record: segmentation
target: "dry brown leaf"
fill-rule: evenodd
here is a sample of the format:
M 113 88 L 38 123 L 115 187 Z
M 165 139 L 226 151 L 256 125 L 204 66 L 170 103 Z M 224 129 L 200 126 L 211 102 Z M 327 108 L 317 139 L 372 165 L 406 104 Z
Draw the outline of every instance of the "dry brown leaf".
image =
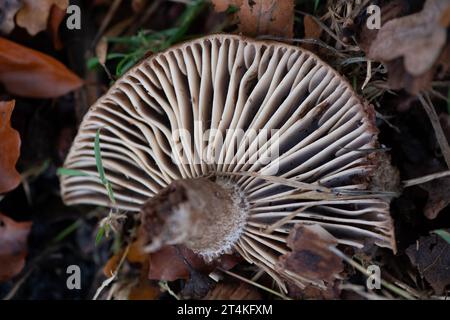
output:
M 7 281 L 22 271 L 25 264 L 25 260 L 27 253 L 27 238 L 31 228 L 32 222 L 17 222 L 6 216 L 0 213 L 0 282 Z
M 279 257 L 278 268 L 292 271 L 313 282 L 321 281 L 330 282 L 334 280 L 339 273 L 343 271 L 343 264 L 341 259 L 329 250 L 329 246 L 337 246 L 337 240 L 323 228 L 319 225 L 303 225 L 297 224 L 288 237 L 287 244 L 292 251 Z
M 275 0 L 213 0 L 214 7 L 217 12 L 223 12 L 230 6 L 235 6 L 239 8 L 237 14 L 239 18 L 239 32 L 245 35 L 250 36 L 270 35 L 288 38 L 293 38 L 294 14 L 294 0 L 288 0 L 279 1 Z
M 220 282 L 206 295 L 205 300 L 258 300 L 262 299 L 261 295 L 256 288 L 245 283 L 241 282 L 238 283 Z
M 14 18 L 18 10 L 20 9 L 22 4 L 22 0 L 2 0 L 0 4 L 0 33 L 8 34 L 14 29 L 15 25 Z
M 20 154 L 20 146 L 21 142 L 19 133 L 11 127 L 10 121 L 13 110 L 14 109 L 15 101 L 10 101 L 4 102 L 0 101 L 0 194 L 4 193 L 13 189 L 18 186 L 21 180 L 20 174 L 16 171 L 15 166 Z
M 304 28 L 305 38 L 310 39 L 319 39 L 322 32 L 322 28 L 318 25 L 314 18 L 308 15 L 304 15 Z
M 130 290 L 128 296 L 128 300 L 154 300 L 158 298 L 161 292 L 160 293 L 160 288 L 148 280 L 141 279 L 136 286 L 133 286 Z
M 368 56 L 372 59 L 387 62 L 400 57 L 404 57 L 404 64 L 405 68 L 411 75 L 415 76 L 422 75 L 430 69 L 438 58 L 446 42 L 446 28 L 440 25 L 439 20 L 443 10 L 447 8 L 448 4 L 448 0 L 427 0 L 422 11 L 418 13 L 395 19 L 389 21 L 382 26 L 370 48 Z
M 188 249 L 183 247 L 167 246 L 154 253 L 150 254 L 149 265 L 149 279 L 158 280 L 173 281 L 179 279 L 189 279 L 191 269 L 197 270 L 203 272 L 211 271 L 212 266 L 205 263 L 202 258 L 201 258 Z
M 422 277 L 424 277 L 433 288 L 437 295 L 443 294 L 446 286 L 450 284 L 450 244 L 436 234 L 432 234 L 432 235 L 420 238 L 417 243 L 413 244 L 407 248 L 406 252 L 411 261 L 418 269 Z
M 250 36 L 269 35 L 289 38 L 293 38 L 294 8 L 294 0 L 285 0 L 281 1 L 275 0 L 244 0 L 239 12 L 240 24 L 240 31 L 244 34 Z
M 59 27 L 64 19 L 65 15 L 66 15 L 66 11 L 55 5 L 53 5 L 51 9 L 50 15 L 48 23 L 48 29 L 51 35 L 53 43 L 53 45 L 56 50 L 61 50 L 63 46 L 59 33 Z
M 450 26 L 450 5 L 448 5 L 446 9 L 443 12 L 440 17 L 439 22 L 441 26 L 446 28 Z
M 450 178 L 446 177 L 428 182 L 419 186 L 428 192 L 428 197 L 427 202 L 424 209 L 424 215 L 429 219 L 435 219 L 442 210 L 447 207 L 450 203 Z
M 0 37 L 0 81 L 10 93 L 21 96 L 36 98 L 54 98 L 65 94 L 78 88 L 82 85 L 82 80 L 60 62 L 49 56 L 38 51 L 23 46 L 8 40 Z
M 16 21 L 17 25 L 26 29 L 30 35 L 34 36 L 39 32 L 46 29 L 52 5 L 56 5 L 61 9 L 65 11 L 67 9 L 69 2 L 68 0 L 23 0 L 23 6 L 18 12 L 16 16 Z

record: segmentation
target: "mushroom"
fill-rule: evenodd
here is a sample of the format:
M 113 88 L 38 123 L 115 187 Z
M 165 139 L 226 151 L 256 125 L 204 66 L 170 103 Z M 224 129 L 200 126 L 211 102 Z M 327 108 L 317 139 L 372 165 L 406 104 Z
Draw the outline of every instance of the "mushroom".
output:
M 396 178 L 384 152 L 379 147 L 373 107 L 363 102 L 343 77 L 312 53 L 304 49 L 282 43 L 255 40 L 234 35 L 209 35 L 181 44 L 145 59 L 122 76 L 87 112 L 64 164 L 66 168 L 83 171 L 85 176 L 61 176 L 61 189 L 65 204 L 92 204 L 112 207 L 141 214 L 142 227 L 148 238 L 147 250 L 153 252 L 165 245 L 183 244 L 209 261 L 235 250 L 247 261 L 262 268 L 285 290 L 285 282 L 290 281 L 301 287 L 311 284 L 323 285 L 323 280 L 304 276 L 285 266 L 292 248 L 294 226 L 312 226 L 305 235 L 318 232 L 317 241 L 360 249 L 371 243 L 395 250 L 393 228 L 389 210 L 392 183 Z M 115 195 L 115 204 L 111 202 L 97 172 L 94 143 L 98 128 L 100 133 L 102 163 Z

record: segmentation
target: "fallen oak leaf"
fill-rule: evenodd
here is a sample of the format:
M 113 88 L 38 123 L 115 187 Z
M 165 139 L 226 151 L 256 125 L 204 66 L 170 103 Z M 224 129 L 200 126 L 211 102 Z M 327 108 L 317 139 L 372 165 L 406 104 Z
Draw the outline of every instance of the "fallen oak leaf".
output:
M 292 251 L 280 256 L 278 260 L 277 267 L 281 270 L 288 270 L 296 273 L 315 284 L 322 284 L 324 281 L 329 283 L 335 280 L 339 273 L 343 271 L 344 267 L 342 260 L 331 251 L 328 247 L 337 245 L 337 240 L 321 226 L 317 224 L 311 225 L 307 225 L 297 224 L 290 233 L 287 241 L 287 245 Z
M 31 228 L 32 222 L 17 222 L 6 216 L 0 213 L 0 282 L 7 281 L 22 271 L 25 264 L 25 260 L 27 253 L 27 238 Z
M 434 234 L 424 237 L 420 237 L 417 244 L 413 244 L 406 249 L 406 253 L 411 261 L 418 269 L 422 277 L 424 277 L 438 295 L 443 293 L 447 285 L 450 285 L 450 244 L 436 234 Z
M 228 270 L 234 267 L 241 259 L 233 255 L 223 255 L 215 260 L 211 263 L 207 263 L 199 256 L 189 249 L 183 246 L 166 246 L 149 255 L 149 269 L 148 278 L 152 280 L 174 281 L 180 279 L 189 280 L 193 270 L 207 275 L 217 267 Z
M 23 0 L 23 6 L 18 12 L 16 16 L 16 21 L 17 25 L 26 29 L 30 35 L 34 36 L 39 32 L 46 29 L 50 14 L 51 7 L 54 5 L 58 6 L 60 9 L 65 11 L 67 9 L 69 2 L 68 0 Z
M 293 38 L 294 16 L 294 0 L 288 0 L 279 1 L 275 0 L 213 0 L 214 8 L 217 12 L 223 12 L 231 7 L 235 7 L 239 8 L 237 15 L 239 19 L 238 31 L 243 34 L 249 36 L 268 35 L 289 38 Z
M 279 1 L 275 0 L 244 0 L 239 12 L 240 23 L 239 24 L 239 28 L 242 33 L 249 36 L 268 35 L 283 37 L 288 38 L 293 38 L 294 14 L 294 0 L 288 0 Z
M 212 289 L 208 293 L 204 298 L 204 300 L 261 300 L 262 296 L 261 295 L 256 288 L 249 285 L 243 282 L 231 282 L 231 283 L 220 282 Z
M 439 56 L 446 42 L 446 29 L 439 22 L 442 13 L 449 5 L 447 0 L 427 0 L 422 11 L 411 15 L 391 20 L 385 23 L 379 31 L 375 40 L 371 45 L 368 55 L 372 60 L 390 61 L 400 57 L 404 57 L 404 64 L 405 68 L 411 75 L 416 76 L 423 74 L 431 68 Z
M 14 29 L 15 25 L 14 18 L 18 10 L 21 8 L 22 2 L 21 0 L 2 0 L 2 2 L 0 5 L 0 33 L 8 34 Z
M 60 62 L 49 56 L 38 51 L 28 48 L 6 39 L 0 37 L 0 81 L 10 93 L 20 96 L 24 96 L 34 98 L 53 98 L 61 96 L 80 87 L 83 81 Z
M 10 126 L 11 115 L 14 108 L 15 102 L 14 100 L 5 102 L 0 101 L 0 194 L 4 193 L 13 189 L 18 186 L 21 180 L 20 174 L 16 171 L 15 166 L 20 154 L 20 146 L 21 142 L 19 133 Z

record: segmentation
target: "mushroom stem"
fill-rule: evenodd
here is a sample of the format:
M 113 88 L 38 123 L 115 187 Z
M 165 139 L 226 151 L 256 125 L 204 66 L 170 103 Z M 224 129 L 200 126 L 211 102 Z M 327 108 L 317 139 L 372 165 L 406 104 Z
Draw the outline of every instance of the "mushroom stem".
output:
M 142 231 L 149 244 L 145 247 L 147 252 L 153 252 L 166 245 L 182 244 L 199 254 L 207 260 L 211 260 L 226 252 L 230 252 L 233 246 L 239 238 L 245 225 L 248 209 L 248 204 L 246 198 L 236 185 L 228 181 L 217 179 L 213 181 L 207 178 L 202 178 L 176 180 L 158 194 L 145 202 L 141 209 Z

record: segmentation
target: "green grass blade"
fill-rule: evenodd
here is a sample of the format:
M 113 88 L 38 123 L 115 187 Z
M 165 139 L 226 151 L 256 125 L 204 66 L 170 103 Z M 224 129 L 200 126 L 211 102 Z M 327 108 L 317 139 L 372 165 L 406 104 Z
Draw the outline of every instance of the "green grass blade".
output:
M 82 171 L 73 169 L 69 169 L 61 167 L 57 169 L 57 174 L 63 176 L 89 176 L 89 174 Z
M 96 235 L 95 242 L 95 246 L 98 246 L 102 240 L 105 234 L 105 229 L 104 227 L 100 227 Z
M 94 147 L 95 157 L 97 170 L 99 174 L 100 179 L 102 183 L 102 184 L 106 185 L 107 183 L 105 172 L 102 161 L 101 157 L 100 142 L 100 129 L 98 129 L 96 133 Z
M 450 244 L 450 232 L 447 231 L 443 229 L 438 229 L 440 230 L 435 230 L 431 232 L 434 233 L 441 237 L 442 238 L 448 243 Z

